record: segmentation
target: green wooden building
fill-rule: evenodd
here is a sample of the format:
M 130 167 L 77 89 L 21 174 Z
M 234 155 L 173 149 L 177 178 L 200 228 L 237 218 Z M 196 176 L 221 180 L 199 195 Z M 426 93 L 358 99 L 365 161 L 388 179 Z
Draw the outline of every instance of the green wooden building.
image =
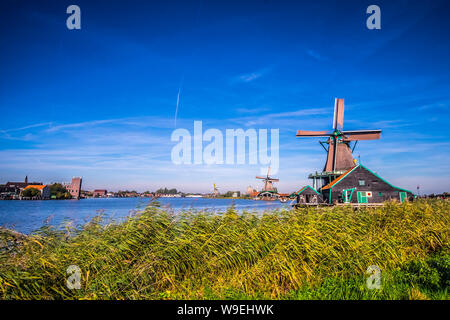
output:
M 325 203 L 333 204 L 336 203 L 382 203 L 382 202 L 395 199 L 401 202 L 414 199 L 414 195 L 411 191 L 394 186 L 364 166 L 360 164 L 350 169 L 328 184 L 321 188 L 321 193 Z

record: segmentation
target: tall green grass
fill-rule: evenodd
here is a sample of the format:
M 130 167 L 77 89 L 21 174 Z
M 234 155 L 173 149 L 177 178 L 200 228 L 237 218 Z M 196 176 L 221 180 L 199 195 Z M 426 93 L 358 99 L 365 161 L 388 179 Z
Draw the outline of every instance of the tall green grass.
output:
M 232 207 L 223 213 L 189 210 L 176 215 L 155 205 L 148 206 L 143 212 L 120 223 L 105 223 L 100 216 L 78 229 L 68 227 L 62 230 L 45 227 L 23 241 L 13 249 L 0 254 L 0 298 L 6 299 L 291 299 L 448 299 L 450 261 L 449 240 L 449 202 L 441 200 L 419 201 L 412 203 L 387 203 L 382 207 L 355 210 L 349 207 L 308 208 L 295 211 L 279 210 L 262 214 L 246 212 L 239 213 Z M 377 265 L 382 271 L 382 289 L 369 290 L 366 286 L 366 270 L 371 265 Z M 81 270 L 81 290 L 69 290 L 66 286 L 66 270 L 69 265 L 77 265 Z

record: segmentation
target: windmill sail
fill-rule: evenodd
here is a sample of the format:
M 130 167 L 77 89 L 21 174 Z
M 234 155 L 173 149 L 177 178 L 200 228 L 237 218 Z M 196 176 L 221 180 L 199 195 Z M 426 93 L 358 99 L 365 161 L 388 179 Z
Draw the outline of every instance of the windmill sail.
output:
M 356 131 L 342 131 L 345 136 L 345 140 L 349 141 L 366 140 L 373 140 L 380 139 L 381 134 L 381 130 L 360 130 Z
M 301 137 L 303 136 L 308 137 L 325 137 L 330 136 L 333 134 L 326 131 L 314 131 L 298 130 L 296 136 Z
M 336 98 L 335 101 L 334 115 L 333 122 L 333 129 L 336 130 L 340 130 L 340 132 L 343 128 L 344 110 L 344 99 L 342 99 Z
M 381 134 L 381 130 L 365 130 L 343 131 L 344 119 L 344 99 L 336 98 L 335 102 L 333 120 L 333 132 L 323 131 L 316 131 L 298 130 L 296 136 L 299 137 L 326 137 L 328 138 L 326 142 L 328 145 L 327 154 L 327 158 L 323 172 L 334 172 L 347 170 L 355 166 L 355 162 L 353 158 L 350 146 L 350 141 L 367 140 L 372 140 L 379 139 Z

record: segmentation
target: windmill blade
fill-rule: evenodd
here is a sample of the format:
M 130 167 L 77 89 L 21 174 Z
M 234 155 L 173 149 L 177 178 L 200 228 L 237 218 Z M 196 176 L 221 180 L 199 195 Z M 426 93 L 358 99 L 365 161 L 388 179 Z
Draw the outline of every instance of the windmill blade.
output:
M 256 179 L 266 179 L 266 177 L 258 176 L 256 176 Z
M 270 168 L 271 170 L 270 165 L 268 168 L 267 177 L 271 176 L 270 175 Z
M 296 136 L 299 137 L 325 137 L 333 135 L 327 131 L 312 131 L 302 130 L 298 130 Z
M 381 134 L 381 130 L 358 130 L 356 131 L 343 131 L 344 136 L 346 141 L 369 140 L 375 140 L 380 139 Z
M 334 142 L 333 141 L 334 145 L 333 156 L 332 171 L 335 171 L 336 169 L 337 158 L 337 154 L 338 146 L 336 138 L 333 138 Z
M 279 179 L 275 178 L 269 178 L 268 180 L 272 181 L 273 182 L 279 182 Z
M 333 160 L 335 147 L 334 139 L 329 138 L 328 141 L 328 145 L 329 145 L 327 153 L 327 158 L 324 170 L 323 171 L 329 172 L 333 171 L 334 159 Z
M 333 122 L 333 129 L 336 130 L 336 129 L 341 131 L 343 129 L 344 109 L 344 99 L 335 98 L 335 104 Z

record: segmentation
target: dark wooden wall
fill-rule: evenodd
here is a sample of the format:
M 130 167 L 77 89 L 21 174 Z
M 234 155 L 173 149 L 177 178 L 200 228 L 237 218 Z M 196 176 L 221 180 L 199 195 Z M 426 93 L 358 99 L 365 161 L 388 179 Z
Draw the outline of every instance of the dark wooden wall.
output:
M 297 196 L 297 203 L 300 203 L 300 196 L 302 196 L 303 195 L 306 201 L 306 203 L 312 203 L 311 199 L 315 196 L 317 196 L 317 203 L 322 203 L 323 201 L 322 195 L 320 194 L 318 194 L 311 189 L 309 188 L 307 188 L 298 195 Z
M 372 197 L 366 199 L 368 203 L 379 203 L 393 199 L 400 199 L 400 192 L 405 191 L 393 187 L 363 167 L 358 167 L 332 188 L 332 203 L 339 201 L 342 198 L 343 190 L 355 187 L 351 200 L 352 203 L 358 203 L 357 191 L 372 191 Z M 323 192 L 325 202 L 328 202 L 329 196 L 329 188 Z M 365 180 L 365 185 L 361 186 L 359 180 Z M 410 198 L 414 196 L 408 191 L 406 196 Z

